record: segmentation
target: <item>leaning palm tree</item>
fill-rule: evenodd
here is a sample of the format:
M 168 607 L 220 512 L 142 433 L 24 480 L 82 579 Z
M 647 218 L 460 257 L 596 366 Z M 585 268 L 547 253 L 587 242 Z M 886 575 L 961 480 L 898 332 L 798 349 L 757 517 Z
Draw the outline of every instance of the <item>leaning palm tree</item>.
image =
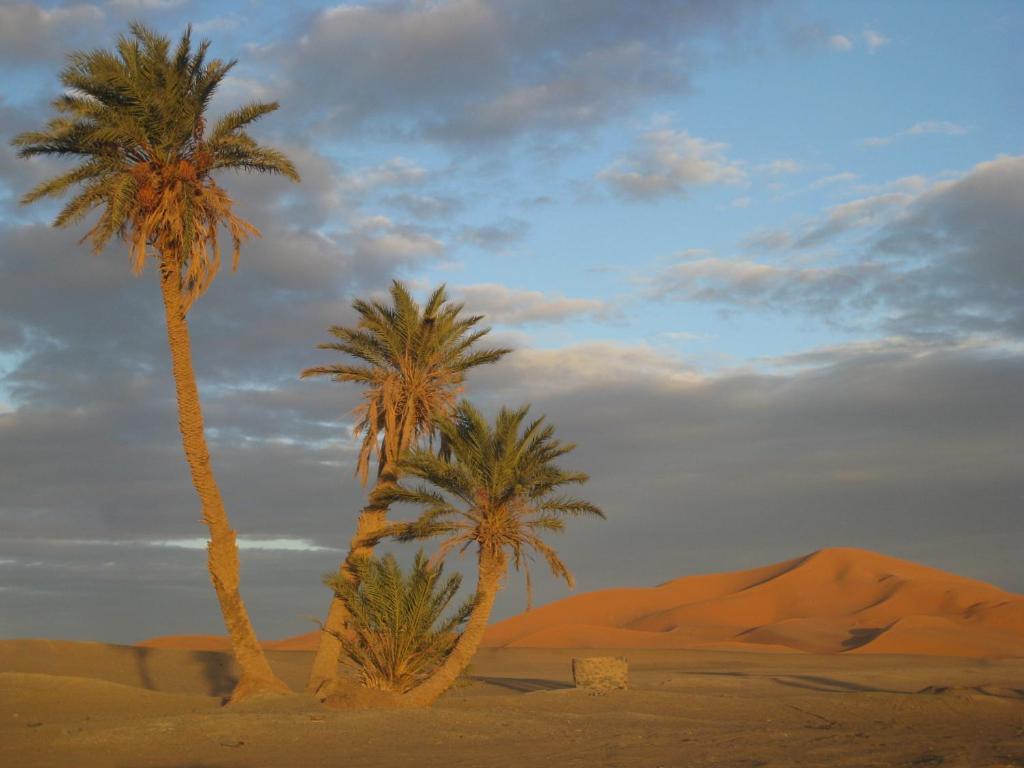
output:
M 139 274 L 149 259 L 154 259 L 160 280 L 184 452 L 209 532 L 208 567 L 241 673 L 232 701 L 257 693 L 288 690 L 274 674 L 258 642 L 239 590 L 239 566 L 236 541 L 211 467 L 191 357 L 187 312 L 213 281 L 220 266 L 220 228 L 231 236 L 234 269 L 243 240 L 260 234 L 255 226 L 234 214 L 232 200 L 213 176 L 226 169 L 277 174 L 299 181 L 294 165 L 280 152 L 259 145 L 246 132 L 247 125 L 278 108 L 277 103 L 253 103 L 225 115 L 208 132 L 205 114 L 212 97 L 236 62 L 207 59 L 208 40 L 193 49 L 189 27 L 173 50 L 170 40 L 134 23 L 130 35 L 120 37 L 114 51 L 96 50 L 74 53 L 60 77 L 66 92 L 52 103 L 59 114 L 41 131 L 24 133 L 13 139 L 22 157 L 49 155 L 74 158 L 79 162 L 71 171 L 43 183 L 23 197 L 24 204 L 74 191 L 70 200 L 57 215 L 53 225 L 61 227 L 78 223 L 95 210 L 100 215 L 84 237 L 98 254 L 115 236 L 128 244 L 133 272 Z
M 318 346 L 354 358 L 354 362 L 315 367 L 305 370 L 301 377 L 328 376 L 338 382 L 351 382 L 363 386 L 362 402 L 355 410 L 354 434 L 362 440 L 355 472 L 364 486 L 368 481 L 371 465 L 376 457 L 377 489 L 395 482 L 399 474 L 397 460 L 411 445 L 434 436 L 436 421 L 451 414 L 468 370 L 498 361 L 511 350 L 503 348 L 478 349 L 476 345 L 491 329 L 477 327 L 483 316 L 463 314 L 464 305 L 449 303 L 444 284 L 435 290 L 421 308 L 403 284 L 396 280 L 390 287 L 391 303 L 357 300 L 352 305 L 360 317 L 357 327 L 334 326 L 329 331 L 338 340 Z M 324 621 L 307 691 L 322 696 L 336 677 L 341 646 L 338 638 L 346 619 L 345 603 L 335 595 Z M 387 504 L 371 494 L 370 501 L 361 511 L 347 557 L 339 567 L 339 575 L 355 580 L 354 562 L 372 555 L 373 544 L 367 539 L 386 522 Z
M 399 463 L 403 473 L 427 482 L 414 488 L 398 483 L 379 489 L 375 494 L 379 503 L 410 503 L 424 507 L 419 519 L 410 523 L 392 523 L 379 533 L 405 541 L 442 537 L 435 559 L 440 560 L 453 550 L 475 549 L 478 565 L 478 582 L 472 612 L 454 649 L 428 679 L 405 694 L 404 703 L 410 706 L 428 706 L 453 684 L 468 665 L 481 642 L 497 593 L 510 565 L 525 571 L 530 591 L 528 561 L 534 552 L 544 558 L 553 574 L 573 587 L 573 577 L 554 549 L 544 542 L 540 534 L 564 530 L 566 518 L 587 515 L 604 516 L 598 506 L 559 491 L 564 485 L 585 483 L 587 474 L 564 470 L 554 462 L 576 446 L 554 439 L 554 429 L 541 417 L 523 426 L 529 407 L 500 411 L 492 428 L 472 404 L 461 402 L 452 420 L 443 420 L 438 427 L 450 448 L 450 456 L 421 449 L 410 450 Z

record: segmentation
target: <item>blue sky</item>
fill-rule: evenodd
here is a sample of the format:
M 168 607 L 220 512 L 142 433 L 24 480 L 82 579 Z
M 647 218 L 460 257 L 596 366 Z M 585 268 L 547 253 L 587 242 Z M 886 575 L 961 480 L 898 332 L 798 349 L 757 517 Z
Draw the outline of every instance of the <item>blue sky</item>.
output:
M 519 351 L 469 383 L 469 394 L 489 407 L 530 400 L 581 446 L 577 457 L 610 521 L 566 540 L 565 550 L 583 588 L 660 582 L 686 573 L 755 566 L 833 544 L 877 549 L 1024 590 L 1016 560 L 1024 448 L 1013 426 L 1024 414 L 1024 231 L 1024 107 L 1019 87 L 1024 8 L 1019 2 L 879 2 L 443 0 L 346 4 L 141 0 L 41 3 L 0 1 L 0 268 L 0 460 L 0 565 L 12 574 L 0 608 L 18 619 L 9 632 L 120 637 L 182 630 L 175 617 L 146 610 L 154 594 L 166 595 L 204 630 L 218 626 L 201 561 L 177 543 L 197 538 L 192 492 L 179 457 L 153 272 L 134 280 L 116 246 L 95 260 L 75 243 L 81 234 L 46 228 L 54 207 L 19 208 L 16 198 L 62 165 L 16 159 L 7 141 L 45 120 L 65 51 L 111 44 L 134 18 L 174 37 L 191 21 L 219 56 L 241 60 L 213 111 L 251 99 L 279 100 L 282 108 L 255 131 L 296 159 L 304 183 L 226 178 L 239 206 L 265 233 L 245 251 L 238 275 L 221 275 L 192 315 L 196 360 L 215 455 L 235 524 L 259 549 L 247 550 L 255 615 L 271 636 L 301 631 L 322 600 L 317 578 L 335 559 L 363 493 L 352 479 L 348 416 L 356 394 L 325 382 L 298 382 L 297 371 L 324 361 L 315 348 L 329 324 L 350 322 L 353 297 L 382 292 L 395 276 L 424 291 L 442 281 Z M 621 554 L 638 521 L 648 538 L 642 558 Z M 110 615 L 103 596 L 116 593 L 135 607 L 132 616 Z M 519 610 L 521 593 L 513 586 L 498 613 Z M 104 618 L 84 625 L 72 606 Z M 72 571 L 81 594 L 60 591 Z M 541 598 L 564 594 L 548 583 Z

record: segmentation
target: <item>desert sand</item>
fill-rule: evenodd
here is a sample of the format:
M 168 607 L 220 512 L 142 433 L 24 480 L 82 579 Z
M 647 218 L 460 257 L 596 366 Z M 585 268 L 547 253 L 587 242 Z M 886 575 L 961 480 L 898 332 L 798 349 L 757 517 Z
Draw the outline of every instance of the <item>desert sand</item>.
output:
M 828 550 L 752 571 L 683 578 L 651 589 L 608 590 L 579 595 L 496 624 L 464 680 L 429 711 L 332 710 L 301 694 L 223 707 L 237 670 L 219 638 L 178 636 L 131 646 L 45 640 L 0 640 L 0 766 L 81 766 L 85 768 L 183 768 L 301 766 L 696 766 L 1024 766 L 1024 640 L 1021 597 L 964 578 L 859 550 Z M 624 655 L 630 664 L 630 690 L 599 694 L 571 688 L 571 659 L 577 655 Z M 301 690 L 311 662 L 310 635 L 267 644 L 272 666 L 296 690 Z

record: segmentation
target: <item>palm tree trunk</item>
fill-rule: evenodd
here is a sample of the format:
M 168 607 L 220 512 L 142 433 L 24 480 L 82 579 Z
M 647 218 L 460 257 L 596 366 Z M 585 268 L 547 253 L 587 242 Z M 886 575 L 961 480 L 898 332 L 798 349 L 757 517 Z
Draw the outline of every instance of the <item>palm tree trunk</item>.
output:
M 274 674 L 258 641 L 239 590 L 239 563 L 235 532 L 231 527 L 213 472 L 206 442 L 201 407 L 192 364 L 189 331 L 180 296 L 180 267 L 168 259 L 161 264 L 161 285 L 177 400 L 179 423 L 185 456 L 189 466 L 193 483 L 201 502 L 202 520 L 209 527 L 208 564 L 210 575 L 230 637 L 234 656 L 241 670 L 241 676 L 231 696 L 232 702 L 260 694 L 289 692 L 288 686 Z
M 480 555 L 476 601 L 469 619 L 452 652 L 438 669 L 422 683 L 402 696 L 402 705 L 409 707 L 425 707 L 430 705 L 452 686 L 469 665 L 483 638 L 501 581 L 507 569 L 507 563 L 503 554 L 495 555 Z
M 306 688 L 307 692 L 322 699 L 329 693 L 329 685 L 336 679 L 341 647 L 339 636 L 343 631 L 348 612 L 343 601 L 335 595 L 332 599 L 322 629 L 310 676 Z M 370 496 L 371 501 L 360 511 L 356 532 L 350 543 L 349 552 L 339 568 L 339 574 L 348 580 L 353 578 L 353 564 L 356 560 L 372 556 L 374 548 L 366 544 L 366 537 L 379 529 L 385 524 L 388 507 L 373 501 L 374 495 L 378 490 L 396 482 L 396 469 L 390 461 L 383 469 Z

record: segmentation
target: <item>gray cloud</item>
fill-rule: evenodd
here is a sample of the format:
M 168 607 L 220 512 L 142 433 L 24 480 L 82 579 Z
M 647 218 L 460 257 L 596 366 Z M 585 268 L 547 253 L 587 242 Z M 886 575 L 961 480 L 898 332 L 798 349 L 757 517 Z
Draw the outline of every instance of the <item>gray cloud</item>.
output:
M 384 198 L 383 202 L 401 209 L 407 213 L 419 219 L 429 219 L 450 217 L 463 209 L 464 205 L 460 200 L 454 197 L 443 195 L 418 195 L 407 193 L 401 193 Z
M 51 8 L 43 8 L 33 3 L 24 2 L 0 5 L 0 63 L 16 63 L 37 62 L 59 58 L 61 50 L 84 40 L 99 27 L 105 17 L 102 10 L 94 4 L 85 3 L 61 5 Z
M 856 233 L 860 240 L 844 246 L 853 257 L 829 264 L 808 263 L 803 258 L 770 262 L 712 257 L 680 260 L 652 280 L 651 294 L 661 298 L 681 298 L 738 307 L 806 312 L 849 326 L 908 335 L 998 334 L 1019 339 L 1024 333 L 1024 222 L 1024 157 L 1003 157 L 978 165 L 960 179 L 936 183 L 917 194 L 889 193 L 836 206 L 825 218 L 801 234 L 765 232 L 745 242 L 746 248 L 783 248 L 791 240 L 799 251 L 833 242 L 842 236 Z
M 515 218 L 507 217 L 501 221 L 491 224 L 480 226 L 467 226 L 462 228 L 460 238 L 463 242 L 481 249 L 502 252 L 524 240 L 529 230 L 528 222 Z
M 283 43 L 266 52 L 285 64 L 305 101 L 301 108 L 318 110 L 337 128 L 400 115 L 394 130 L 410 130 L 444 140 L 483 140 L 519 134 L 526 131 L 576 129 L 598 123 L 656 93 L 685 88 L 696 56 L 685 46 L 701 36 L 728 33 L 762 3 L 746 0 L 729 2 L 650 0 L 625 5 L 609 0 L 579 4 L 524 0 L 448 0 L 437 3 L 388 3 L 369 6 L 339 6 L 319 13 L 301 29 L 301 44 Z M 325 110 L 324 103 L 340 105 Z
M 591 343 L 562 349 L 522 351 L 471 380 L 470 394 L 487 408 L 530 400 L 555 423 L 561 436 L 580 445 L 565 463 L 592 473 L 585 494 L 607 509 L 609 521 L 580 523 L 555 542 L 585 589 L 629 583 L 650 584 L 687 573 L 753 566 L 832 544 L 862 546 L 928 562 L 1015 589 L 1024 589 L 1011 542 L 1019 541 L 1023 443 L 1018 429 L 1024 357 L 987 350 L 893 345 L 885 354 L 875 349 L 834 350 L 782 374 L 735 373 L 709 378 L 649 348 Z M 6 634 L 40 634 L 120 640 L 161 632 L 220 631 L 200 551 L 138 545 L 138 541 L 201 536 L 192 493 L 177 445 L 170 382 L 160 374 L 147 383 L 110 380 L 110 402 L 46 411 L 33 408 L 0 417 L 2 525 L 5 589 L 0 596 Z M 238 530 L 251 537 L 292 537 L 335 549 L 347 538 L 362 495 L 351 476 L 352 455 L 342 422 L 352 394 L 328 382 L 303 382 L 269 391 L 206 389 L 215 463 Z M 242 555 L 247 598 L 262 632 L 269 637 L 307 631 L 326 598 L 318 576 L 335 565 L 333 552 L 245 550 Z M 522 585 L 515 580 L 499 606 L 502 616 L 522 609 Z M 538 578 L 542 600 L 565 595 L 552 581 Z
M 643 134 L 639 147 L 628 155 L 618 160 L 599 174 L 598 178 L 606 182 L 614 192 L 626 198 L 638 200 L 652 200 L 674 196 L 685 196 L 693 186 L 715 184 L 736 184 L 745 181 L 747 175 L 739 166 L 724 156 L 726 145 L 689 136 L 686 132 L 665 128 Z

